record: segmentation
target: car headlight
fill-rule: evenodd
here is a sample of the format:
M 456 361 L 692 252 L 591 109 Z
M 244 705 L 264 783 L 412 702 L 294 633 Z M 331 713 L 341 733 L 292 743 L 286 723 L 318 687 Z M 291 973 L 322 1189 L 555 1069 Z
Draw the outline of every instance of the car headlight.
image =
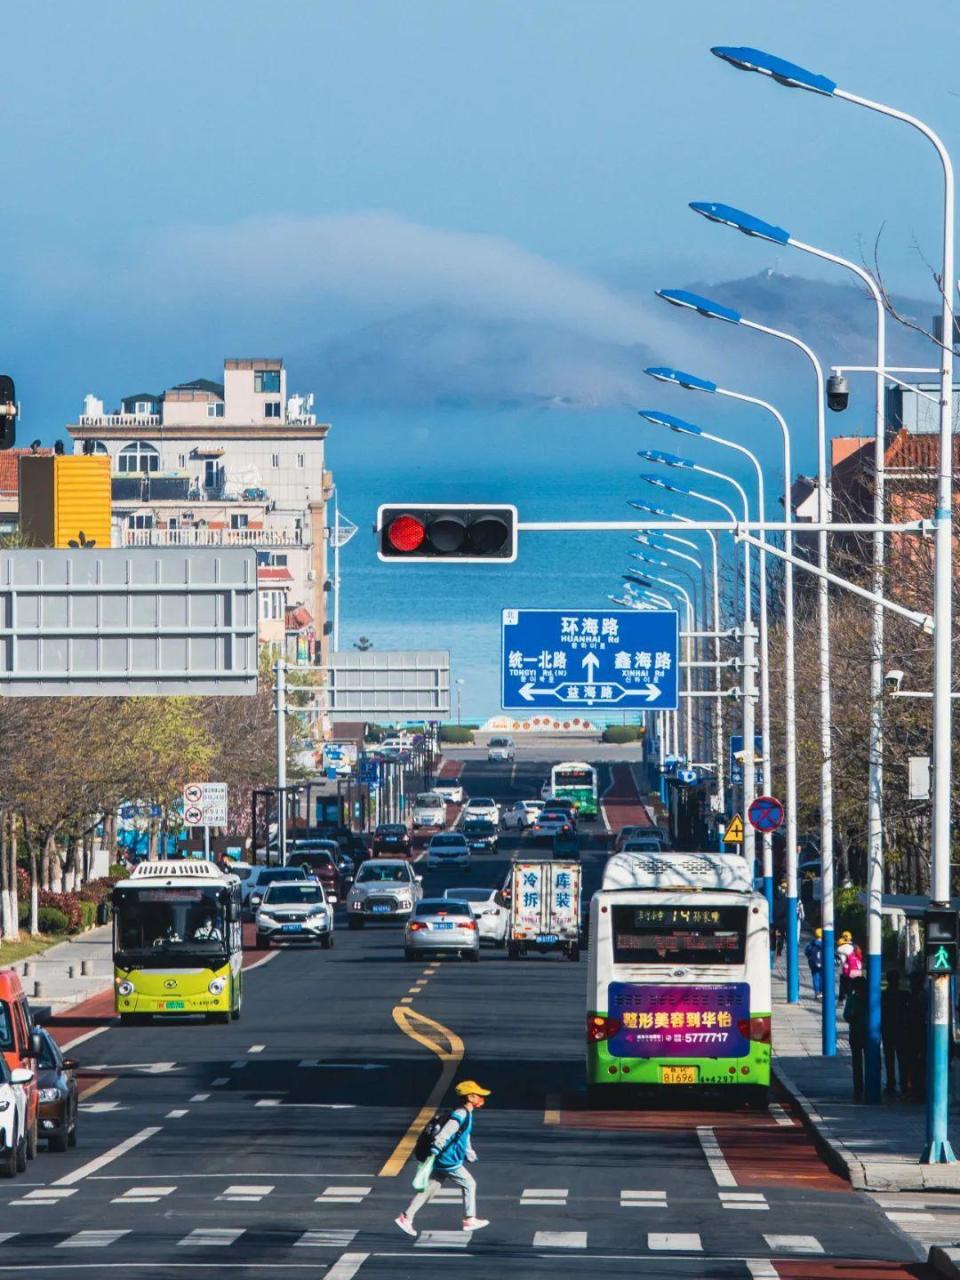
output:
M 259 920 L 272 924 L 276 922 L 275 918 L 265 909 L 262 909 L 257 913 Z
M 44 1088 L 39 1091 L 39 1102 L 57 1102 L 63 1095 L 59 1088 L 54 1087 L 52 1088 Z
M 412 907 L 412 902 L 410 898 L 403 897 L 405 898 L 398 898 L 398 906 L 402 909 L 408 909 Z
M 133 994 L 135 990 L 134 984 L 130 981 L 125 979 L 118 983 L 117 988 L 118 994 L 122 997 L 127 997 Z
M 325 905 L 311 910 L 308 914 L 309 918 L 321 919 L 326 917 L 327 912 Z
M 219 995 L 224 989 L 226 985 L 225 979 L 221 977 L 213 978 L 208 985 L 208 991 L 214 995 Z

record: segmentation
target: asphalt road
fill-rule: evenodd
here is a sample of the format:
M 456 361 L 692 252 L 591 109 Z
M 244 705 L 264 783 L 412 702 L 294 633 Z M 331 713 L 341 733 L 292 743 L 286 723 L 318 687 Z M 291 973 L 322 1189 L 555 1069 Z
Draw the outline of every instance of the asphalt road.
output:
M 280 951 L 249 974 L 241 1021 L 223 1027 L 183 1022 L 108 1030 L 78 1044 L 74 1052 L 89 1069 L 79 1148 L 61 1155 L 43 1153 L 16 1182 L 0 1184 L 0 1273 L 57 1277 L 301 1274 L 332 1280 L 455 1277 L 486 1279 L 501 1270 L 524 1280 L 561 1276 L 736 1277 L 917 1277 L 930 1274 L 875 1203 L 832 1176 L 781 1099 L 770 1112 L 696 1111 L 678 1103 L 590 1110 L 581 1088 L 586 965 L 548 956 L 510 964 L 502 951 L 485 951 L 479 965 L 406 963 L 395 925 L 338 932 L 333 951 Z M 412 1163 L 403 1164 L 403 1141 L 424 1105 L 440 1101 L 443 1084 L 470 1075 L 493 1090 L 488 1107 L 475 1118 L 479 1211 L 492 1225 L 470 1237 L 460 1231 L 460 1204 L 437 1200 L 419 1216 L 416 1242 L 398 1232 L 392 1220 L 411 1196 Z M 469 761 L 462 774 L 468 792 L 506 799 L 537 794 L 546 769 L 526 758 L 512 768 Z M 505 870 L 511 840 L 498 857 L 476 858 L 469 877 L 474 884 L 498 884 Z M 588 892 L 599 882 L 605 839 L 601 825 L 584 858 Z M 424 888 L 431 893 L 464 879 L 464 871 L 425 872 Z

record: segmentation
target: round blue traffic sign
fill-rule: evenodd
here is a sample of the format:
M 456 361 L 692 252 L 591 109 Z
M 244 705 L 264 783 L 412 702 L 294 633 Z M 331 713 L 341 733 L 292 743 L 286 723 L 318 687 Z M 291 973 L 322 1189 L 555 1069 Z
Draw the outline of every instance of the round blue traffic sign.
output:
M 750 823 L 755 830 L 762 832 L 770 832 L 777 829 L 783 824 L 785 815 L 783 804 L 776 798 L 769 796 L 758 796 L 749 807 L 747 816 Z

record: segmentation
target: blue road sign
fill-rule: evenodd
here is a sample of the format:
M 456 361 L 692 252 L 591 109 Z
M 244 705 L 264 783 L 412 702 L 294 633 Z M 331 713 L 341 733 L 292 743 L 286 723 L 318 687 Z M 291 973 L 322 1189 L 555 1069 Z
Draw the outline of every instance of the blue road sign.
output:
M 569 610 L 505 609 L 502 615 L 501 700 L 504 710 L 542 711 L 555 715 L 568 709 L 675 710 L 678 704 L 679 625 L 677 612 L 666 610 Z
M 771 832 L 782 826 L 785 814 L 783 805 L 779 800 L 771 796 L 757 796 L 749 807 L 747 815 L 749 821 L 755 830 L 766 833 Z
M 736 757 L 743 753 L 743 735 L 730 735 L 729 780 L 731 785 L 740 786 L 743 782 L 743 774 L 742 763 Z M 755 735 L 755 757 L 763 759 L 763 741 L 761 735 Z M 763 775 L 762 766 L 758 765 L 755 768 L 755 786 L 760 788 L 763 784 Z

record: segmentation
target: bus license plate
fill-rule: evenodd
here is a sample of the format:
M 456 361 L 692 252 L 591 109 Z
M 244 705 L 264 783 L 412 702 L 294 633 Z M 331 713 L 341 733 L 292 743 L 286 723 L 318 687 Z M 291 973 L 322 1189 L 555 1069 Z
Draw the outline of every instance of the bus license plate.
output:
M 181 1000 L 167 1000 L 164 1007 L 169 1010 L 172 1009 L 185 1009 L 185 1001 Z
M 699 1068 L 695 1066 L 662 1066 L 660 1072 L 660 1082 L 666 1084 L 698 1084 Z
M 559 936 L 554 934 L 542 934 L 536 936 L 535 940 L 536 944 L 552 944 L 559 941 Z

